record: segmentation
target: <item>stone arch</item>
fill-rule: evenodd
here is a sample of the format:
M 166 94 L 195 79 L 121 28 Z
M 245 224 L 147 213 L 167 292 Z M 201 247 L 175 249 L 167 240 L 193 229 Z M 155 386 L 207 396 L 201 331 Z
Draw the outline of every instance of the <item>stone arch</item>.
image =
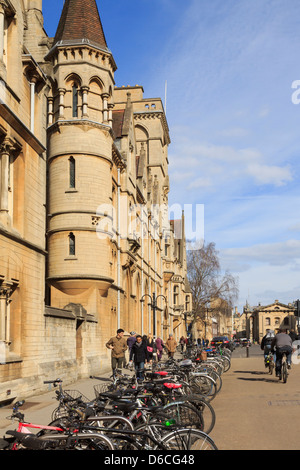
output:
M 104 89 L 104 85 L 99 77 L 95 76 L 96 77 L 92 77 L 89 83 L 88 107 L 89 118 L 94 121 L 102 123 L 103 121 L 103 97 L 102 97 Z
M 82 80 L 80 76 L 75 73 L 70 73 L 65 79 L 65 95 L 64 99 L 65 113 L 65 118 L 74 118 L 79 117 L 80 113 L 80 109 L 82 109 L 82 97 L 81 92 Z
M 136 139 L 137 155 L 141 155 L 141 151 L 145 152 L 145 162 L 149 163 L 149 133 L 146 127 L 142 125 L 139 124 L 135 126 L 135 135 Z

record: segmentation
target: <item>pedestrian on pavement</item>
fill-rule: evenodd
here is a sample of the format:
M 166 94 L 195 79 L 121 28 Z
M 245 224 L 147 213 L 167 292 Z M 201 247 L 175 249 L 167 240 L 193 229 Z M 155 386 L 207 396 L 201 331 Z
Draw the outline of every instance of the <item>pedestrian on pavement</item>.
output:
M 130 362 L 132 362 L 133 361 L 135 366 L 136 374 L 138 380 L 143 380 L 144 376 L 144 372 L 145 362 L 150 360 L 149 359 L 149 354 L 147 348 L 147 344 L 142 340 L 142 336 L 141 335 L 137 335 L 136 337 L 136 341 L 133 345 L 130 354 Z
M 122 368 L 126 362 L 125 355 L 126 350 L 127 352 L 127 342 L 125 338 L 123 338 L 124 333 L 124 329 L 118 329 L 117 331 L 117 335 L 111 338 L 110 339 L 106 344 L 107 348 L 112 350 L 111 355 L 111 365 L 113 373 L 114 375 L 116 367 L 117 368 Z
M 154 349 L 154 345 L 155 345 L 153 337 L 151 333 L 149 333 L 146 343 L 147 347 L 148 355 L 148 361 L 151 365 L 153 359 Z
M 289 369 L 291 367 L 292 345 L 292 338 L 288 335 L 286 330 L 282 329 L 278 332 L 274 338 L 271 345 L 271 350 L 273 353 L 276 349 L 276 364 L 275 368 L 276 372 L 276 376 L 281 380 L 281 374 L 282 358 L 285 352 L 287 355 L 287 365 Z
M 170 358 L 174 357 L 174 354 L 176 350 L 177 344 L 173 336 L 173 334 L 170 334 L 168 339 L 166 343 L 166 347 L 168 351 L 168 357 Z
M 180 339 L 181 353 L 185 352 L 184 351 L 185 344 L 186 344 L 184 336 L 183 335 Z
M 162 356 L 164 347 L 165 347 L 163 340 L 159 337 L 157 337 L 155 341 L 156 348 L 157 352 L 157 358 L 158 362 L 161 361 Z
M 129 356 L 133 345 L 136 341 L 136 333 L 137 332 L 133 331 L 129 333 L 131 334 L 130 335 L 127 340 L 127 344 L 129 352 Z

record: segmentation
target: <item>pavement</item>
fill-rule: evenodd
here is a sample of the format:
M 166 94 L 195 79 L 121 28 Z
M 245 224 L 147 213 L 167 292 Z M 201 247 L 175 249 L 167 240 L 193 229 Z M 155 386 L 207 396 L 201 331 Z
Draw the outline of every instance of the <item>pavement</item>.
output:
M 300 364 L 293 364 L 286 384 L 276 378 L 274 374 L 270 376 L 264 367 L 263 356 L 259 346 L 251 346 L 248 358 L 245 349 L 237 349 L 233 354 L 230 370 L 222 376 L 223 385 L 220 392 L 211 403 L 216 413 L 216 424 L 210 435 L 214 440 L 219 450 L 300 450 L 299 430 L 300 414 Z M 50 389 L 45 384 L 45 393 L 27 399 L 23 408 L 26 421 L 47 425 L 51 420 L 51 414 L 57 405 L 54 388 Z M 101 382 L 88 378 L 67 386 L 68 390 L 77 390 L 92 400 L 95 396 L 93 387 Z M 11 414 L 12 405 L 0 408 L 0 437 L 2 437 L 7 429 L 16 429 L 18 423 L 9 421 L 5 418 Z M 109 372 L 102 377 L 109 377 Z
M 300 364 L 292 364 L 286 385 L 273 375 L 269 375 L 264 366 L 263 354 L 258 346 L 251 346 L 248 358 L 243 349 L 237 349 L 233 354 L 230 370 L 222 376 L 223 384 L 221 391 L 212 402 L 216 415 L 216 424 L 210 435 L 214 440 L 220 450 L 300 450 L 299 430 L 300 416 Z

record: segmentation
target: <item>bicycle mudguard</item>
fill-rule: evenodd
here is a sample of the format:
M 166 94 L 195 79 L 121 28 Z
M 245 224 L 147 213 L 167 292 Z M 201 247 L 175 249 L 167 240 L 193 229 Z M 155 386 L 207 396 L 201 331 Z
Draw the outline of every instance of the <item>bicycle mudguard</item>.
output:
M 15 439 L 17 441 L 23 446 L 28 449 L 35 450 L 45 450 L 48 446 L 52 444 L 51 441 L 42 440 L 39 438 L 33 435 L 21 433 L 16 431 L 7 431 L 7 435 L 12 435 Z
M 13 439 L 7 438 L 9 439 L 2 438 L 4 439 L 0 439 L 0 450 L 4 450 L 9 448 L 10 446 L 15 440 Z

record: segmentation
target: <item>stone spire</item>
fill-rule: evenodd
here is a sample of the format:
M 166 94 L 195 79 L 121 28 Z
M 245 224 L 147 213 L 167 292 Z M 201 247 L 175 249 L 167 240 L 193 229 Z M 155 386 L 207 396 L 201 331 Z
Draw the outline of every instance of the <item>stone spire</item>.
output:
M 64 6 L 53 44 L 54 46 L 59 42 L 62 44 L 72 44 L 80 42 L 87 42 L 102 49 L 108 49 L 101 21 L 97 5 L 96 0 L 65 0 Z

